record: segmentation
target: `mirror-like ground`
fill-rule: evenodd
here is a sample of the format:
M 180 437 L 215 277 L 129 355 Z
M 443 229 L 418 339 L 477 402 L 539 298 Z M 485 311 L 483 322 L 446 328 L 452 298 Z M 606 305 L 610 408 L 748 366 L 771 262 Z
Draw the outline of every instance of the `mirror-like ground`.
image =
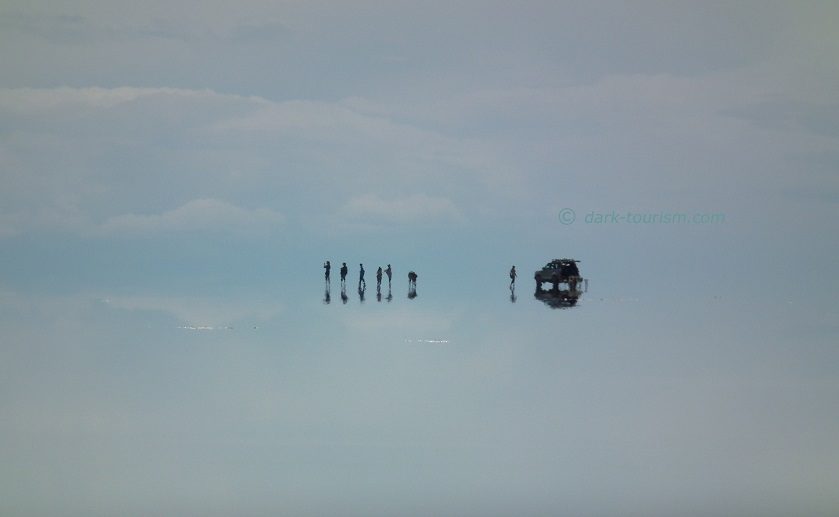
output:
M 334 279 L 328 305 L 318 279 L 279 293 L 257 290 L 228 297 L 182 297 L 144 290 L 142 294 L 93 292 L 58 294 L 3 292 L 0 305 L 4 346 L 0 374 L 1 509 L 4 515 L 143 515 L 161 510 L 182 515 L 548 515 L 740 515 L 827 514 L 838 505 L 835 437 L 839 434 L 836 331 L 829 309 L 800 293 L 780 299 L 738 297 L 737 290 L 668 299 L 641 292 L 619 292 L 593 282 L 574 308 L 554 309 L 535 297 L 531 281 L 524 280 L 512 294 L 502 280 L 471 292 L 436 290 L 432 281 L 409 299 L 406 281 L 394 282 L 391 300 L 376 298 L 375 279 L 362 301 L 351 282 L 346 304 Z

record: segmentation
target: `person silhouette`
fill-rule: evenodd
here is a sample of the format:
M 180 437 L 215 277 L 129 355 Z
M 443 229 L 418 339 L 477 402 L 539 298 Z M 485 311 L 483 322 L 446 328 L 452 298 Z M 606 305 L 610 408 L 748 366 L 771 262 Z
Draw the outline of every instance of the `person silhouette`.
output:
M 391 285 L 392 271 L 391 266 L 392 265 L 388 264 L 386 269 L 385 272 L 387 276 L 388 280 L 388 286 L 390 290 Z
M 511 279 L 510 286 L 511 290 L 514 286 L 517 275 L 515 265 L 513 265 L 510 271 L 509 275 Z
M 382 275 L 383 271 L 380 265 L 377 270 L 376 276 L 377 282 L 377 291 L 380 291 L 381 287 Z
M 361 289 L 363 285 L 366 290 L 366 282 L 364 278 L 365 271 L 363 265 L 364 264 L 359 264 L 360 268 L 359 273 L 359 289 Z
M 327 260 L 324 265 L 323 267 L 325 270 L 325 282 L 328 283 L 330 282 L 330 277 L 331 265 L 329 260 Z
M 345 286 L 346 282 L 346 277 L 348 272 L 348 268 L 347 267 L 346 262 L 343 262 L 340 271 L 340 278 L 342 286 Z

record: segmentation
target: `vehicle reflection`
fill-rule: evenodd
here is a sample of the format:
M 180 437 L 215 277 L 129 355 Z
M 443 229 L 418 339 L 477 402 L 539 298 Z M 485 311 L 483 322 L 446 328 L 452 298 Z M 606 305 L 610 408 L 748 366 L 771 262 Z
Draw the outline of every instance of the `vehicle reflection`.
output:
M 583 286 L 587 287 L 587 280 L 583 283 L 578 283 L 565 289 L 559 289 L 559 288 L 547 290 L 537 289 L 534 294 L 534 297 L 539 300 L 552 309 L 566 309 L 576 306 L 582 295 L 588 289 L 581 289 L 578 287 Z
M 544 303 L 551 308 L 556 309 L 561 309 L 573 307 L 577 304 L 582 292 L 583 291 L 575 290 L 559 289 L 561 290 L 547 290 L 549 291 L 540 290 L 535 292 L 534 297 Z

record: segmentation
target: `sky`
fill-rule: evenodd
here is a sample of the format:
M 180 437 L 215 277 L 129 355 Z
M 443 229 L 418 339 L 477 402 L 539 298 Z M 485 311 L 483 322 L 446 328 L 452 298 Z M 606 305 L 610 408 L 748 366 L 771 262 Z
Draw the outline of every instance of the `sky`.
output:
M 791 510 L 828 515 L 839 505 L 819 484 L 839 479 L 824 430 L 838 430 L 836 367 L 837 276 L 839 196 L 839 44 L 834 25 L 839 9 L 835 2 L 568 2 L 164 1 L 4 1 L 0 7 L 0 298 L 3 410 L 8 470 L 0 468 L 10 515 L 95 514 L 93 500 L 109 493 L 102 514 L 120 506 L 138 515 L 155 508 L 207 514 L 201 501 L 216 501 L 219 514 L 246 507 L 256 516 L 277 510 L 266 475 L 277 470 L 269 448 L 252 471 L 242 463 L 266 443 L 267 430 L 286 429 L 304 474 L 278 469 L 297 490 L 296 514 L 423 512 L 487 514 L 489 507 L 551 512 L 560 499 L 578 514 L 655 513 L 656 488 L 672 489 L 674 505 L 698 502 L 715 492 L 720 514 L 750 514 L 769 493 L 784 494 Z M 771 471 L 803 465 L 800 478 L 760 477 L 739 493 L 712 490 L 715 471 L 701 456 L 727 457 L 707 442 L 679 464 L 684 439 L 702 426 L 689 419 L 655 433 L 631 418 L 627 437 L 606 436 L 613 449 L 665 440 L 648 485 L 619 490 L 639 456 L 600 456 L 596 447 L 554 453 L 576 466 L 591 460 L 606 469 L 584 491 L 569 481 L 565 499 L 546 497 L 547 488 L 499 476 L 469 477 L 507 464 L 513 473 L 534 468 L 557 483 L 571 475 L 519 443 L 488 463 L 482 454 L 521 432 L 541 444 L 549 439 L 536 430 L 557 424 L 547 412 L 510 409 L 538 391 L 536 378 L 561 391 L 564 382 L 585 389 L 622 381 L 605 349 L 547 350 L 554 325 L 598 346 L 620 342 L 633 376 L 626 393 L 650 394 L 651 363 L 686 375 L 681 381 L 658 379 L 675 390 L 635 409 L 652 419 L 681 400 L 702 400 L 779 450 L 798 438 L 765 428 L 786 416 L 810 430 L 811 446 L 789 457 L 766 455 L 746 444 L 730 466 L 741 475 L 755 460 Z M 576 257 L 592 289 L 575 310 L 553 312 L 532 297 L 532 273 L 551 258 Z M 394 301 L 380 305 L 372 291 L 343 305 L 333 281 L 330 305 L 323 304 L 322 264 L 348 262 L 352 283 L 362 262 L 370 281 L 378 265 L 394 264 Z M 376 423 L 389 415 L 371 410 L 378 389 L 397 390 L 382 403 L 398 417 L 390 435 L 342 413 L 325 416 L 335 391 L 305 379 L 319 360 L 328 366 L 312 378 L 343 378 L 359 398 L 344 401 Z M 418 416 L 400 411 L 398 392 L 412 399 L 442 397 L 425 413 L 448 418 L 474 403 L 474 420 L 431 428 L 431 440 L 409 431 Z M 626 401 L 597 392 L 591 396 L 613 412 L 597 416 L 579 400 L 563 400 L 573 414 L 620 423 Z M 158 481 L 152 473 L 185 439 L 191 417 L 205 430 L 180 463 Z M 489 433 L 473 449 L 463 434 L 483 419 L 501 424 L 508 414 L 516 423 Z M 506 407 L 473 389 L 494 373 L 504 379 Z M 453 389 L 449 401 L 407 364 L 440 369 L 439 384 Z M 274 412 L 274 402 L 311 418 L 306 425 L 290 425 Z M 148 437 L 157 455 L 131 455 L 121 445 Z M 414 470 L 399 470 L 399 445 L 410 439 Z M 228 413 L 230 428 L 208 424 L 214 402 Z M 405 274 L 419 272 L 419 298 L 407 301 Z M 507 273 L 514 263 L 519 271 L 518 299 L 511 305 Z M 265 364 L 291 364 L 285 386 L 269 374 Z M 165 484 L 197 469 L 202 473 L 175 494 Z M 743 391 L 743 406 L 719 394 L 728 381 Z M 66 458 L 47 470 L 38 443 Z M 89 472 L 95 471 L 83 489 L 70 481 L 73 468 Z M 553 379 L 539 364 L 565 365 L 566 380 Z M 273 397 L 242 410 L 237 402 L 268 391 Z M 668 467 L 695 475 L 666 486 Z M 194 357 L 196 377 L 178 382 L 177 374 Z M 341 493 L 354 464 L 367 474 Z M 446 353 L 414 344 L 450 340 Z M 515 356 L 519 341 L 544 356 Z M 400 372 L 413 391 L 401 393 L 393 383 Z M 96 393 L 97 381 L 115 392 L 113 400 Z M 725 367 L 714 355 L 742 364 L 745 371 Z M 568 439 L 593 435 L 580 423 Z M 722 443 L 731 436 L 722 427 L 709 434 Z M 663 223 L 664 214 L 690 218 L 689 222 Z M 345 463 L 329 464 L 326 443 Z M 378 360 L 395 372 L 393 378 L 373 368 Z M 780 397 L 778 417 L 763 401 Z M 147 365 L 149 377 L 133 372 L 130 363 Z M 377 482 L 392 496 L 375 502 Z M 135 476 L 111 477 L 129 463 Z M 738 410 L 761 407 L 753 421 Z M 115 487 L 96 491 L 110 476 Z M 278 352 L 270 343 L 292 343 Z M 592 503 L 605 490 L 615 495 Z

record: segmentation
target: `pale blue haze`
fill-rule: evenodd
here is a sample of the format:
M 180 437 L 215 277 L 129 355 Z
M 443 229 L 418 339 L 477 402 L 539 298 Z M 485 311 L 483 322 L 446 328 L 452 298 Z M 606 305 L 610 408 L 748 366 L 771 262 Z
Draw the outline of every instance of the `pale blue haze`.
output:
M 346 2 L 8 1 L 0 5 L 0 516 L 321 515 L 833 516 L 839 514 L 839 304 L 837 275 L 839 196 L 839 43 L 835 2 Z M 533 297 L 533 271 L 552 258 L 577 257 L 590 288 L 575 308 L 554 310 Z M 723 213 L 715 224 L 589 224 L 586 213 Z M 391 263 L 395 271 L 392 301 L 375 299 L 375 267 Z M 338 269 L 343 260 L 350 266 L 348 302 L 340 301 Z M 325 305 L 321 264 L 333 264 L 331 302 Z M 359 264 L 364 262 L 368 286 L 363 304 L 355 291 Z M 417 299 L 407 299 L 407 271 L 419 273 Z M 520 273 L 514 301 L 506 284 L 513 263 Z M 572 225 L 558 216 L 563 208 L 576 212 Z

